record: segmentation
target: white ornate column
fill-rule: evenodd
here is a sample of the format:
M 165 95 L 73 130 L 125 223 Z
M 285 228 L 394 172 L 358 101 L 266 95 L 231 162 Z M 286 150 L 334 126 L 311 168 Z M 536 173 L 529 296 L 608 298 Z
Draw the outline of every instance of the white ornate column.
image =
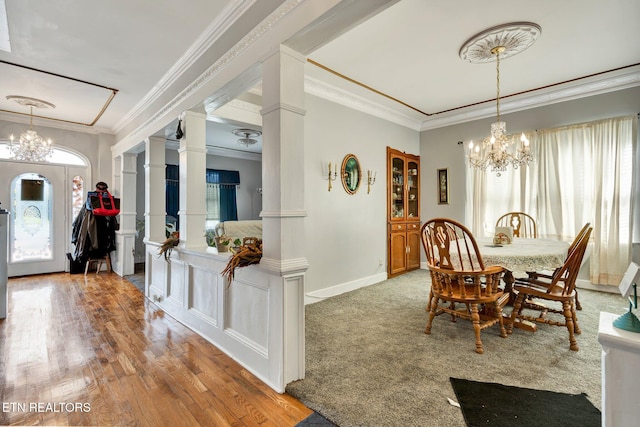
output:
M 204 235 L 206 212 L 205 196 L 206 190 L 206 115 L 187 111 L 183 117 L 184 135 L 180 141 L 179 156 L 179 209 L 178 213 L 180 220 L 180 248 L 194 248 L 206 246 Z
M 618 329 L 612 324 L 620 315 L 600 311 L 598 340 L 602 347 L 601 365 L 602 369 L 601 375 L 602 379 L 602 427 L 628 427 L 637 426 L 640 415 L 640 408 L 638 404 L 638 396 L 640 392 L 640 383 L 637 377 L 640 366 L 640 333 Z
M 123 153 L 119 158 L 120 174 L 115 180 L 118 185 L 118 192 L 120 200 L 119 229 L 116 233 L 116 247 L 115 256 L 112 260 L 112 266 L 115 272 L 122 276 L 134 273 L 135 263 L 134 253 L 135 249 L 136 227 L 136 191 L 137 169 L 137 155 L 132 153 Z
M 165 138 L 151 137 L 145 140 L 145 161 L 144 165 L 145 173 L 145 208 L 144 212 L 145 220 L 145 226 L 144 243 L 153 242 L 160 243 L 164 241 L 166 237 L 165 233 L 166 211 L 165 182 L 166 171 L 165 154 Z
M 275 351 L 282 352 L 281 365 L 271 367 L 281 370 L 284 384 L 304 377 L 304 277 L 309 264 L 305 256 L 304 221 L 306 214 L 304 202 L 304 94 L 304 73 L 305 57 L 282 45 L 279 50 L 263 61 L 263 156 L 262 180 L 263 184 L 263 256 L 260 266 L 280 276 L 282 280 L 277 289 L 272 289 L 276 304 L 270 327 L 271 331 L 282 331 L 281 341 L 274 335 L 272 343 L 280 348 Z

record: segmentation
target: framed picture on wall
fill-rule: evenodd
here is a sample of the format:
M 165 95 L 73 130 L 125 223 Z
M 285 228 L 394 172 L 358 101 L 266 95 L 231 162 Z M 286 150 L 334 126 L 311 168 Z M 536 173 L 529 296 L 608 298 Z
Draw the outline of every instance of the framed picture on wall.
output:
M 437 172 L 438 194 L 438 204 L 449 204 L 449 196 L 448 173 L 448 169 L 438 169 Z

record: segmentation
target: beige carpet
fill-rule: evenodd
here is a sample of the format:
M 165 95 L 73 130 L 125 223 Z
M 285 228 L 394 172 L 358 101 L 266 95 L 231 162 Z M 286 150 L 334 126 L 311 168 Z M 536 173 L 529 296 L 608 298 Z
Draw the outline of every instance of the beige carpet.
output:
M 500 338 L 497 326 L 487 329 L 481 333 L 485 350 L 483 355 L 476 354 L 471 323 L 463 320 L 453 323 L 445 315 L 435 318 L 431 335 L 423 334 L 428 315 L 424 309 L 429 288 L 427 271 L 419 270 L 393 279 L 319 302 L 306 307 L 306 378 L 289 384 L 286 391 L 340 426 L 465 426 L 460 409 L 449 404 L 447 398 L 456 399 L 449 381 L 451 377 L 574 394 L 585 393 L 593 404 L 601 410 L 601 348 L 597 340 L 599 312 L 623 313 L 629 307 L 621 295 L 579 290 L 583 311 L 577 311 L 582 334 L 577 337 L 580 352 L 569 351 L 567 328 L 540 324 L 536 334 L 516 329 L 507 339 Z

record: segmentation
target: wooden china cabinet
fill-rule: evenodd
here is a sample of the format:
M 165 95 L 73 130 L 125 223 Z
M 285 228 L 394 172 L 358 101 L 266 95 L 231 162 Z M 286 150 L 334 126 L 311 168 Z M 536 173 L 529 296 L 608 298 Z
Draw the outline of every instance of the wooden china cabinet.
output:
M 419 180 L 420 174 L 420 160 L 419 156 L 405 153 L 387 146 L 387 194 L 388 236 L 388 277 L 393 277 L 412 270 L 420 268 L 420 249 L 421 245 L 419 208 L 420 202 Z

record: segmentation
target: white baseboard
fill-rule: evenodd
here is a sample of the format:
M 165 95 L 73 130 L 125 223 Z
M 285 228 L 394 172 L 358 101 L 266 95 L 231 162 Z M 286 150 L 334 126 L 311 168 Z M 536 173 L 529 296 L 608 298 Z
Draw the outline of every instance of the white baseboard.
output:
M 618 294 L 620 292 L 617 286 L 610 285 L 592 284 L 589 280 L 581 279 L 576 279 L 576 288 L 581 289 L 586 289 Z
M 382 272 L 377 274 L 341 284 L 315 291 L 305 293 L 305 305 L 306 305 L 321 301 L 327 298 L 342 294 L 343 293 L 348 292 L 386 280 L 387 280 L 387 272 Z

